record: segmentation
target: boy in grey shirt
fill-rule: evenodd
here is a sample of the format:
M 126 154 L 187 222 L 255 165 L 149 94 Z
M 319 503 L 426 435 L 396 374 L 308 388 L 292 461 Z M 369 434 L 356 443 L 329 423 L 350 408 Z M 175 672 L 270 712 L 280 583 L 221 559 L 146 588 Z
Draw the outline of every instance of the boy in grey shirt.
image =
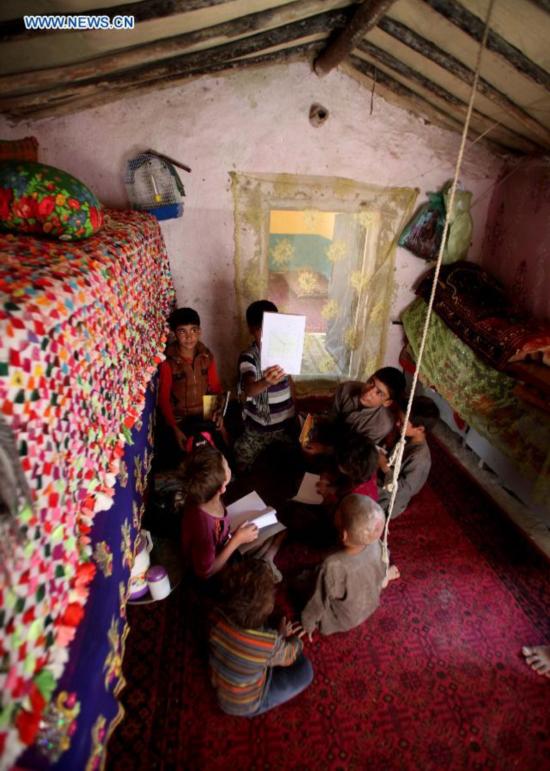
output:
M 302 612 L 301 623 L 309 637 L 317 629 L 324 635 L 347 631 L 363 623 L 378 607 L 381 591 L 391 579 L 400 577 L 396 566 L 390 566 L 387 577 L 382 558 L 381 544 L 379 539 L 384 527 L 385 518 L 381 507 L 366 495 L 350 494 L 343 499 L 335 515 L 335 521 L 343 548 L 326 559 L 320 568 L 314 593 Z
M 352 381 L 341 384 L 336 391 L 332 413 L 336 422 L 376 444 L 380 444 L 394 426 L 394 420 L 389 408 L 393 402 L 399 403 L 405 389 L 405 379 L 401 371 L 394 367 L 385 367 L 376 371 L 366 382 Z
M 415 397 L 412 402 L 411 411 L 405 434 L 407 441 L 404 451 L 398 481 L 397 492 L 392 513 L 392 520 L 400 515 L 407 507 L 411 498 L 421 490 L 427 480 L 431 466 L 431 456 L 427 441 L 427 432 L 433 429 L 439 417 L 439 411 L 437 405 L 429 397 Z M 379 492 L 379 503 L 387 513 L 392 493 L 388 487 L 393 478 L 393 471 L 388 465 L 387 457 L 380 453 L 379 464 L 385 474 L 384 486 Z M 400 420 L 404 419 L 403 412 Z
M 339 385 L 336 391 L 330 417 L 328 422 L 319 421 L 315 440 L 308 442 L 304 449 L 308 455 L 315 455 L 329 453 L 350 433 L 361 436 L 375 444 L 380 444 L 394 427 L 394 419 L 390 408 L 393 402 L 400 403 L 405 387 L 405 378 L 401 371 L 394 367 L 382 367 L 365 381 L 348 381 Z

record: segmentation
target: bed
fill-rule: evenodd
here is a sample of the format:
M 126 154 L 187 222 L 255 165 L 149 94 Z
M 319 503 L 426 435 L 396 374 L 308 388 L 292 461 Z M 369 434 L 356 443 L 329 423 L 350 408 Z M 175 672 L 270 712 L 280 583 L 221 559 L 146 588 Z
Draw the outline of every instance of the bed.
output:
M 422 383 L 435 389 L 452 409 L 454 426 L 460 429 L 467 443 L 501 476 L 503 483 L 515 492 L 530 506 L 548 514 L 550 487 L 550 423 L 549 404 L 550 323 L 530 318 L 516 308 L 498 284 L 484 271 L 474 263 L 461 262 L 442 267 L 420 374 Z M 420 282 L 417 289 L 418 297 L 402 315 L 408 350 L 414 362 L 418 353 L 433 274 L 431 270 Z
M 125 617 L 127 584 L 134 553 L 134 539 L 140 524 L 146 480 L 152 454 L 152 417 L 155 400 L 155 374 L 165 346 L 165 319 L 175 299 L 165 247 L 157 221 L 144 213 L 107 211 L 104 230 L 85 240 L 71 244 L 26 236 L 0 235 L 0 411 L 15 440 L 21 466 L 33 494 L 32 511 L 22 515 L 10 557 L 5 560 L 0 639 L 5 667 L 0 674 L 3 762 L 9 765 L 26 749 L 19 762 L 22 768 L 65 768 L 94 769 L 100 767 L 107 738 L 120 716 L 116 696 L 122 685 L 121 663 L 127 627 Z

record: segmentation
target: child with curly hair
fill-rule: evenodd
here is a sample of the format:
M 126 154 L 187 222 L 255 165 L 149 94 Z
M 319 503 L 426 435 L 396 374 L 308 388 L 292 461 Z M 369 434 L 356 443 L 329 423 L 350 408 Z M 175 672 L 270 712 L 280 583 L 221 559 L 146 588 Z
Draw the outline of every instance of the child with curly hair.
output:
M 307 688 L 313 677 L 312 665 L 303 653 L 303 647 L 300 637 L 303 632 L 299 624 L 292 624 L 283 619 L 278 631 L 267 626 L 267 621 L 274 608 L 275 585 L 272 572 L 266 563 L 258 560 L 248 560 L 230 565 L 224 570 L 219 595 L 219 607 L 215 613 L 209 638 L 211 682 L 216 690 L 219 707 L 227 714 L 252 717 L 263 713 L 289 700 Z

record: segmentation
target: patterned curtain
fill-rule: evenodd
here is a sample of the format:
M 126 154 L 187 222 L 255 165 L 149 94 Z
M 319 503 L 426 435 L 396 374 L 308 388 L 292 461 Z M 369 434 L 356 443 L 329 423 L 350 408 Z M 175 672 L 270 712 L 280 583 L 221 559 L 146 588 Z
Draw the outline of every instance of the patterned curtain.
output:
M 307 320 L 302 375 L 298 380 L 299 391 L 317 390 L 321 380 L 364 378 L 383 363 L 393 290 L 393 272 L 396 241 L 414 206 L 418 190 L 409 188 L 384 188 L 333 177 L 231 173 L 235 212 L 235 256 L 236 286 L 244 345 L 247 338 L 244 317 L 247 305 L 256 299 L 268 298 L 276 303 L 281 312 L 306 314 Z

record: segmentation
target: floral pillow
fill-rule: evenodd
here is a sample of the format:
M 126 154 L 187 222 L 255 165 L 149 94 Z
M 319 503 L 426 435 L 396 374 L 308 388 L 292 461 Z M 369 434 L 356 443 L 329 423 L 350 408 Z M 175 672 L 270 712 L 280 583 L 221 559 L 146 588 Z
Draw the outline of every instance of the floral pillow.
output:
M 56 168 L 39 163 L 20 161 L 0 161 L 0 227 L 5 230 L 45 235 L 68 241 L 78 240 L 92 235 L 103 227 L 103 212 L 102 207 L 95 195 L 81 182 L 69 174 Z

